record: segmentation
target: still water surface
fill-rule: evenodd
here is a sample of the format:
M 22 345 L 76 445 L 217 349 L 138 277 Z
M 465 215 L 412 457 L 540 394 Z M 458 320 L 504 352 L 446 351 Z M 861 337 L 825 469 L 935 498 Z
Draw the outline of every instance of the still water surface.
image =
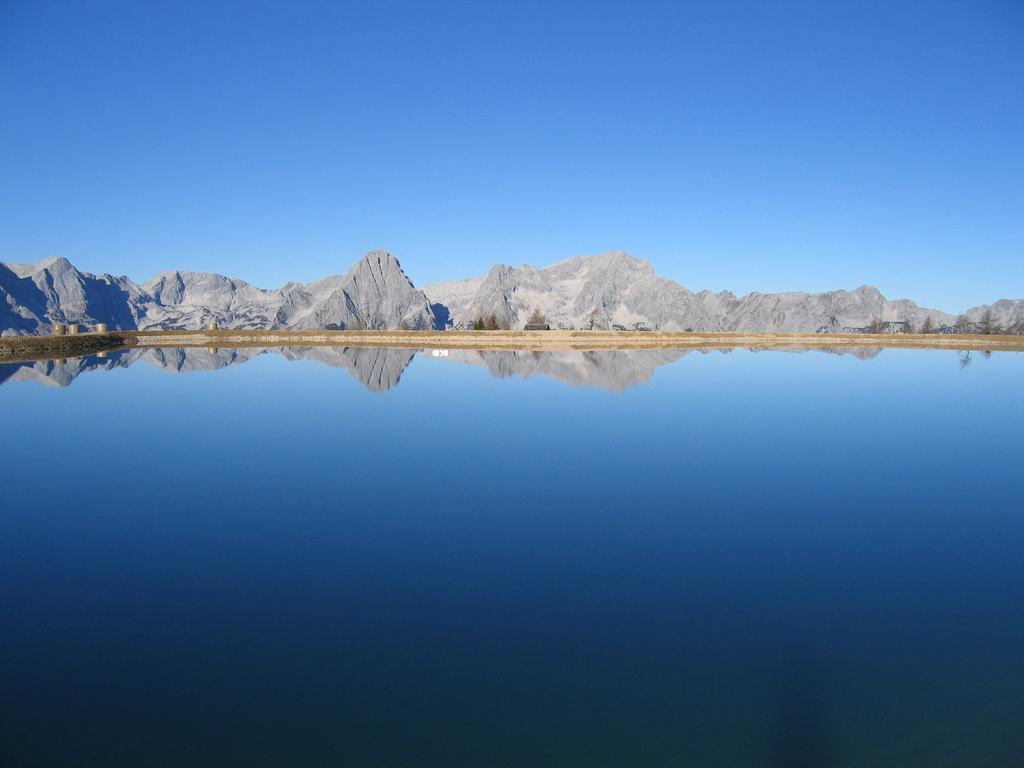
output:
M 0 368 L 4 446 L 0 480 L 0 765 L 602 766 L 996 766 L 1024 764 L 1024 406 L 1024 355 L 895 350 L 858 356 L 809 352 L 427 353 L 324 349 L 268 353 L 256 350 L 160 350 Z

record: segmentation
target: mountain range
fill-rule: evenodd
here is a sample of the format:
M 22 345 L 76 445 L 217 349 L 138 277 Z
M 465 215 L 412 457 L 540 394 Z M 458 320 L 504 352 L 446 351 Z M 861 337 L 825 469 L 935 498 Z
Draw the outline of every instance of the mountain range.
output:
M 876 321 L 906 321 L 918 328 L 928 320 L 935 327 L 957 323 L 956 314 L 919 306 L 908 299 L 887 300 L 877 288 L 865 285 L 851 291 L 765 293 L 755 292 L 739 297 L 731 292 L 692 291 L 677 282 L 657 275 L 650 263 L 618 251 L 596 256 L 579 256 L 545 267 L 496 265 L 486 275 L 416 288 L 394 256 L 383 250 L 370 251 L 343 275 L 334 275 L 309 284 L 289 283 L 277 289 L 262 289 L 239 279 L 212 273 L 171 271 L 138 284 L 126 276 L 96 275 L 78 270 L 65 258 L 55 258 L 31 264 L 0 264 L 0 334 L 47 334 L 54 323 L 106 324 L 116 329 L 200 329 L 212 322 L 229 329 L 466 329 L 485 317 L 495 327 L 521 328 L 536 311 L 553 327 L 685 331 L 809 332 L 862 328 Z M 1024 300 L 1005 299 L 963 312 L 969 323 L 979 323 L 987 313 L 996 328 L 1019 330 L 1024 328 Z

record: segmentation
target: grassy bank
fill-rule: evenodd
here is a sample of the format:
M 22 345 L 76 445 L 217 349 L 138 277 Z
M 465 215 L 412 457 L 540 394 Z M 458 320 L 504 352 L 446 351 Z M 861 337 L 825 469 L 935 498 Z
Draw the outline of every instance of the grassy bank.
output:
M 716 347 L 811 347 L 928 348 L 962 350 L 979 349 L 1024 351 L 1024 336 L 909 334 L 721 333 L 682 333 L 591 331 L 245 331 L 220 330 L 216 331 L 193 331 L 125 332 L 126 342 L 143 346 L 186 346 L 209 347 L 258 346 L 314 346 L 319 345 L 460 348 L 482 349 L 577 350 Z
M 1024 336 L 912 334 L 721 333 L 679 333 L 591 331 L 333 331 L 202 330 L 198 331 L 134 331 L 42 337 L 28 336 L 0 338 L 0 361 L 55 358 L 84 355 L 125 346 L 219 348 L 223 347 L 358 346 L 540 351 L 719 348 L 737 347 L 758 348 L 896 348 L 1009 351 L 1024 351 Z

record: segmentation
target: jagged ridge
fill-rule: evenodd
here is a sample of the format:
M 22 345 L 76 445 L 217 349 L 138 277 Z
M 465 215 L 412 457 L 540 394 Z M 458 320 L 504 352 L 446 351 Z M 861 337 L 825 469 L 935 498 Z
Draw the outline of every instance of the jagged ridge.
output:
M 537 309 L 554 328 L 646 328 L 671 331 L 807 332 L 865 327 L 874 321 L 908 321 L 919 328 L 929 319 L 934 327 L 955 323 L 954 314 L 921 307 L 907 299 L 888 301 L 875 287 L 863 286 L 853 291 L 834 291 L 817 294 L 798 292 L 771 294 L 755 292 L 739 298 L 730 291 L 696 293 L 675 282 L 657 275 L 651 264 L 619 251 L 598 256 L 573 258 L 545 268 L 494 266 L 486 276 L 426 286 L 423 290 L 434 304 L 446 307 L 451 327 L 470 328 L 476 319 L 494 316 L 501 327 L 520 328 Z M 977 323 L 986 309 L 992 309 L 994 325 L 1004 328 L 1019 327 L 1024 313 L 1024 301 L 1003 300 L 993 305 L 973 308 L 966 313 L 969 320 Z
M 428 329 L 434 327 L 434 314 L 424 294 L 413 286 L 395 257 L 384 251 L 370 251 L 343 276 L 332 276 L 310 284 L 289 283 L 277 290 L 264 290 L 241 280 L 217 274 L 181 271 L 165 272 L 140 285 L 127 278 L 79 272 L 67 259 L 52 259 L 30 265 L 0 265 L 0 331 L 6 334 L 46 334 L 54 323 L 106 323 L 116 329 L 198 329 L 214 321 L 223 328 L 242 329 L 330 328 L 335 329 Z
M 198 329 L 212 322 L 231 329 L 392 329 L 469 328 L 478 317 L 494 317 L 502 327 L 521 328 L 536 309 L 552 326 L 567 328 L 646 328 L 670 331 L 808 332 L 863 327 L 875 321 L 909 322 L 919 329 L 928 320 L 935 327 L 956 323 L 954 314 L 922 307 L 907 299 L 888 300 L 873 286 L 814 294 L 799 292 L 772 294 L 755 292 L 739 298 L 730 292 L 692 291 L 674 281 L 658 276 L 650 264 L 620 251 L 592 257 L 575 257 L 544 268 L 496 266 L 485 276 L 415 288 L 393 255 L 381 250 L 369 252 L 346 273 L 308 284 L 289 283 L 277 290 L 262 289 L 241 280 L 211 273 L 169 271 L 139 285 L 124 276 L 83 274 L 63 257 L 28 265 L 0 265 L 0 331 L 4 334 L 44 334 L 57 322 L 104 323 L 119 329 Z M 969 323 L 977 323 L 989 312 L 995 327 L 1018 331 L 1024 328 L 1024 300 L 1002 300 L 966 311 Z

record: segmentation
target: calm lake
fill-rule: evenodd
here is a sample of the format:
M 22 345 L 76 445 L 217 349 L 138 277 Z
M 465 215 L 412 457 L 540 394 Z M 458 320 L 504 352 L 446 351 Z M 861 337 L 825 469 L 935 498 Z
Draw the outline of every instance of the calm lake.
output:
M 0 764 L 43 766 L 838 766 L 1003 766 L 1024 765 L 1024 354 L 896 350 L 842 355 L 819 351 L 529 353 L 315 348 L 302 350 L 136 350 L 57 363 L 0 365 L 0 409 L 4 440 L 0 480 Z

